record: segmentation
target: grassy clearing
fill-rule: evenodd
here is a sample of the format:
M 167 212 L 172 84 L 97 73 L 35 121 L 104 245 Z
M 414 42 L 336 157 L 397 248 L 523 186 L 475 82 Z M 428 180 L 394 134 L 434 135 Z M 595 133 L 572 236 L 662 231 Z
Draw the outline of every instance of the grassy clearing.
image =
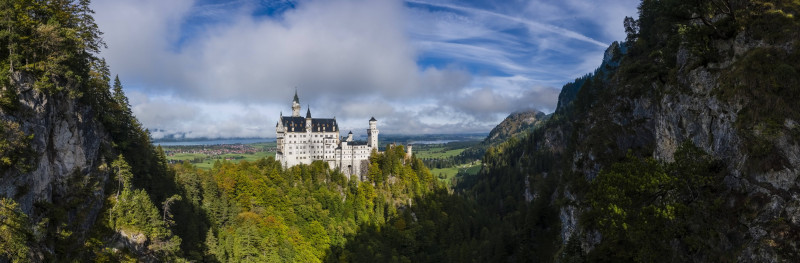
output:
M 205 154 L 193 153 L 177 153 L 171 156 L 167 156 L 168 161 L 169 160 L 184 161 L 188 160 L 190 161 L 196 158 L 200 158 L 204 159 L 209 157 Z
M 250 144 L 248 145 L 259 150 L 254 153 L 229 153 L 216 155 L 212 155 L 203 153 L 177 153 L 167 156 L 167 160 L 173 162 L 192 161 L 203 160 L 200 162 L 194 162 L 193 164 L 199 168 L 206 169 L 211 169 L 217 160 L 227 160 L 231 162 L 237 163 L 243 160 L 250 162 L 256 161 L 260 159 L 275 155 L 274 149 L 276 145 L 273 141 L 266 143 L 260 143 Z M 169 147 L 165 147 L 165 150 L 170 149 Z
M 218 161 L 227 160 L 231 162 L 237 163 L 241 161 L 255 162 L 255 161 L 271 156 L 275 156 L 275 152 L 258 152 L 254 154 L 225 154 L 217 156 L 211 158 L 207 158 L 202 162 L 193 164 L 202 169 L 212 169 L 214 162 Z
M 202 169 L 209 170 L 213 167 L 214 161 L 208 160 L 201 163 L 194 163 L 195 167 Z
M 276 142 L 265 142 L 263 143 L 258 143 L 248 144 L 251 146 L 255 148 L 259 148 L 266 151 L 266 149 L 278 147 Z
M 433 148 L 422 149 L 418 150 L 414 147 L 416 158 L 445 158 L 459 155 L 459 154 L 465 150 L 465 148 L 446 150 L 445 147 L 431 147 Z
M 449 179 L 453 177 L 458 173 L 459 169 L 460 168 L 454 167 L 450 167 L 448 168 L 443 168 L 431 169 L 431 173 L 435 176 L 436 176 L 440 179 L 444 180 L 449 181 Z
M 452 183 L 452 179 L 456 177 L 460 173 L 466 174 L 473 175 L 477 174 L 480 170 L 481 166 L 481 161 L 477 161 L 472 164 L 466 164 L 455 167 L 436 169 L 431 169 L 431 173 L 436 177 L 448 184 Z

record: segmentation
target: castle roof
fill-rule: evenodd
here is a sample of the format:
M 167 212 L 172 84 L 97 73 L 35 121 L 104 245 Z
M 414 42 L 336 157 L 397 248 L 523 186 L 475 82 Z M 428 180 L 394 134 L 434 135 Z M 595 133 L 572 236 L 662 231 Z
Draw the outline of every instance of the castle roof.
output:
M 368 121 L 378 121 L 373 117 L 375 116 L 371 117 L 372 118 Z
M 294 97 L 293 102 L 297 102 L 299 105 L 299 98 L 297 94 L 297 90 L 296 89 Z
M 284 127 L 286 127 L 289 132 L 306 132 L 307 128 L 311 129 L 312 132 L 335 132 L 339 130 L 338 125 L 335 119 L 311 118 L 311 125 L 310 127 L 306 127 L 306 118 L 300 117 L 295 117 L 283 116 L 280 121 L 282 121 Z
M 309 105 L 307 108 L 307 111 L 306 118 L 311 118 L 310 107 Z
M 349 141 L 351 142 L 347 142 L 347 145 L 351 147 L 356 146 L 367 146 L 368 144 L 368 142 L 364 141 Z M 340 145 L 335 149 L 342 149 L 341 145 Z

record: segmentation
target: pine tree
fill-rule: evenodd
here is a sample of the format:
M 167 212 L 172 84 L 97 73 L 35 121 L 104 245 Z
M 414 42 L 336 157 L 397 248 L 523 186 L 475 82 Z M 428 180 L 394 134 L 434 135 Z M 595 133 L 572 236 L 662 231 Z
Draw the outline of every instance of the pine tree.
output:
M 131 181 L 133 177 L 130 166 L 125 160 L 121 153 L 117 159 L 112 162 L 112 168 L 117 178 L 118 182 L 117 196 L 114 198 L 118 198 L 122 189 L 130 189 L 131 185 Z
M 216 257 L 218 252 L 218 242 L 216 237 L 212 229 L 209 229 L 206 235 L 206 237 L 205 244 L 207 248 L 204 255 L 212 257 Z
M 12 199 L 2 198 L 0 201 L 0 261 L 8 260 L 12 262 L 30 262 L 28 257 L 29 249 L 28 243 L 31 237 L 27 215 L 22 212 L 16 202 Z
M 114 80 L 113 89 L 113 98 L 115 102 L 119 105 L 123 118 L 129 119 L 131 115 L 132 117 L 129 101 L 124 92 L 123 87 L 120 80 L 118 75 L 116 75 Z

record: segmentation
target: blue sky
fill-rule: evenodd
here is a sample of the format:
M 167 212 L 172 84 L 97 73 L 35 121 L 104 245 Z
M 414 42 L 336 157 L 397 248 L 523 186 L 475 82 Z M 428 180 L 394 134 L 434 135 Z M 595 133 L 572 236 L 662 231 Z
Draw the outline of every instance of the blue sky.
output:
M 623 17 L 636 15 L 637 0 L 489 1 L 455 1 L 323 0 L 291 1 L 95 0 L 92 5 L 108 46 L 101 54 L 110 63 L 112 74 L 119 74 L 137 117 L 157 138 L 170 134 L 184 134 L 188 137 L 274 137 L 274 126 L 280 113 L 290 114 L 290 103 L 296 86 L 304 110 L 310 105 L 313 117 L 337 117 L 341 129 L 363 134 L 370 116 L 377 118 L 383 134 L 487 132 L 511 112 L 528 109 L 552 112 L 562 85 L 595 69 L 600 64 L 604 50 L 611 42 L 624 39 Z

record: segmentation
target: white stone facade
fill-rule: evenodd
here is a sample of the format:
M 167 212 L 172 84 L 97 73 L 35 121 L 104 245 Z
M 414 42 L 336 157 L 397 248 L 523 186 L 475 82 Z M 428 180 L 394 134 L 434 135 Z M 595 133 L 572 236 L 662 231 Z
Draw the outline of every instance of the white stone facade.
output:
M 368 169 L 371 152 L 378 150 L 378 135 L 377 122 L 373 117 L 369 121 L 368 137 L 367 142 L 354 142 L 351 131 L 346 138 L 340 137 L 340 131 L 335 118 L 330 119 L 322 118 L 312 118 L 309 108 L 305 118 L 300 116 L 300 107 L 298 95 L 296 93 L 292 105 L 292 116 L 281 116 L 276 126 L 277 150 L 276 159 L 286 168 L 299 164 L 309 164 L 316 160 L 325 161 L 332 169 L 338 169 L 343 173 L 351 177 L 358 176 L 360 180 Z

